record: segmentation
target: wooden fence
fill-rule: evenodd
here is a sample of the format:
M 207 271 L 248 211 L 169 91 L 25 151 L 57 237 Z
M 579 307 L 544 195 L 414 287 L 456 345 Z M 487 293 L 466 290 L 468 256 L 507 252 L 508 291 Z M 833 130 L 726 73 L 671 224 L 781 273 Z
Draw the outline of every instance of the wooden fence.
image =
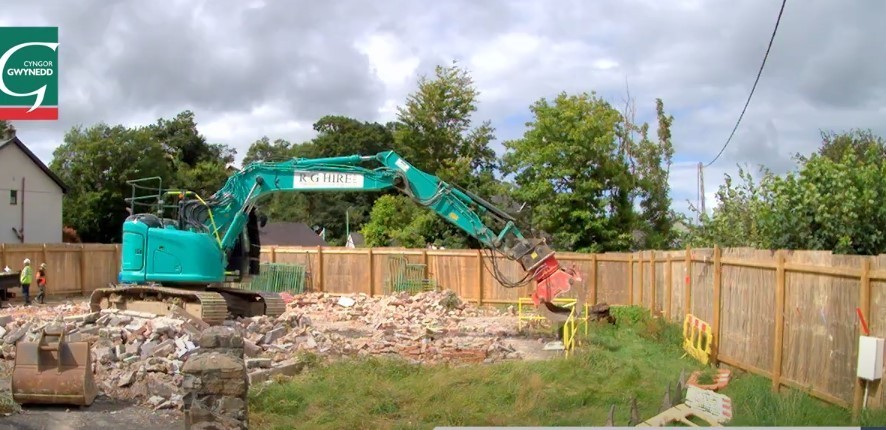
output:
M 715 334 L 714 350 L 717 361 L 770 378 L 774 389 L 785 386 L 801 389 L 831 403 L 859 409 L 865 392 L 855 376 L 858 337 L 862 332 L 856 313 L 860 309 L 873 336 L 886 337 L 886 257 L 835 256 L 828 252 L 713 248 L 678 251 L 654 251 L 600 254 L 558 253 L 559 260 L 567 265 L 575 264 L 585 277 L 589 301 L 619 305 L 642 305 L 677 323 L 689 312 L 710 323 Z M 517 281 L 524 275 L 516 263 L 475 250 L 375 249 L 272 247 L 263 247 L 261 259 L 265 262 L 302 263 L 308 267 L 314 289 L 339 294 L 383 294 L 390 256 L 402 255 L 412 262 L 427 264 L 427 275 L 442 287 L 453 290 L 465 300 L 486 304 L 511 304 L 532 292 L 532 285 L 516 289 L 503 287 L 490 272 L 494 269 L 507 279 Z M 28 245 L 0 244 L 0 266 L 18 270 L 25 256 L 35 265 L 47 261 L 50 279 L 47 294 L 86 294 L 115 280 L 120 263 L 119 245 L 87 244 Z M 886 403 L 879 381 L 870 385 L 868 407 L 882 408 Z M 576 297 L 573 289 L 566 296 Z
M 0 270 L 8 266 L 12 271 L 21 271 L 25 257 L 29 259 L 33 268 L 37 269 L 41 263 L 46 263 L 48 283 L 46 291 L 46 295 L 81 295 L 91 293 L 94 289 L 106 286 L 111 282 L 116 282 L 120 264 L 120 252 L 119 245 L 111 244 L 18 244 L 0 243 Z M 33 286 L 31 292 L 32 296 L 38 294 Z

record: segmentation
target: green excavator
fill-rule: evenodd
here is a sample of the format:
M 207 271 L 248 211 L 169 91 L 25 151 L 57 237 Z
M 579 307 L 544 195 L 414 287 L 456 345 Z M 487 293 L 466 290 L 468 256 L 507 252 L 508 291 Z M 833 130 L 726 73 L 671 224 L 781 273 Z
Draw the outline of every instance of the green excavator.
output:
M 122 227 L 122 256 L 118 284 L 95 290 L 90 298 L 93 311 L 109 308 L 140 310 L 166 315 L 176 306 L 210 324 L 219 324 L 228 318 L 261 315 L 278 316 L 284 312 L 286 305 L 277 293 L 252 291 L 226 286 L 225 282 L 240 282 L 258 274 L 260 249 L 259 226 L 256 204 L 265 196 L 280 192 L 375 192 L 394 189 L 401 192 L 478 240 L 487 252 L 499 252 L 509 259 L 518 261 L 525 273 L 521 280 L 507 280 L 495 264 L 489 270 L 504 288 L 521 288 L 535 281 L 536 285 L 532 298 L 539 312 L 553 321 L 564 321 L 570 310 L 553 304 L 554 299 L 577 285 L 583 289 L 580 275 L 575 269 L 561 267 L 552 249 L 541 239 L 526 238 L 516 226 L 514 218 L 480 197 L 418 169 L 391 150 L 369 156 L 357 155 L 309 159 L 299 158 L 276 162 L 254 162 L 230 176 L 222 188 L 205 199 L 193 193 L 181 193 L 178 197 L 176 218 L 167 218 L 150 212 L 138 213 L 134 208 Z M 488 215 L 504 224 L 499 230 L 485 224 L 481 216 Z M 578 294 L 577 312 L 583 309 L 584 294 Z M 370 162 L 377 164 L 372 168 L 362 165 Z

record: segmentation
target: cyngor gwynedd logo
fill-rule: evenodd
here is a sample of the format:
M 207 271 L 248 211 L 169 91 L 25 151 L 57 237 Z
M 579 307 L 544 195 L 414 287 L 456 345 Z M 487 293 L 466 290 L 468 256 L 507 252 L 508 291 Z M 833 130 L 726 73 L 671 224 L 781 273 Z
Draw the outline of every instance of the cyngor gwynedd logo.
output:
M 58 27 L 0 27 L 0 93 L 0 120 L 58 120 Z

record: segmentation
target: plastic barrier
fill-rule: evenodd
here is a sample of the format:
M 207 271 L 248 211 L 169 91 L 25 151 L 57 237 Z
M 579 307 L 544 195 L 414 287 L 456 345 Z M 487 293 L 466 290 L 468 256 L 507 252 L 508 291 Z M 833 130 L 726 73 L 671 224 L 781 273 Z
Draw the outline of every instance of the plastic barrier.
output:
M 704 364 L 709 364 L 711 352 L 711 345 L 713 341 L 713 334 L 709 324 L 691 314 L 687 314 L 683 326 L 683 335 L 684 339 L 683 346 L 684 350 L 690 355 Z
M 576 339 L 576 334 L 580 326 L 583 326 L 586 337 L 588 333 L 588 306 L 585 304 L 584 317 L 576 317 L 575 314 L 576 310 L 573 305 L 570 314 L 564 326 L 563 339 L 565 352 L 565 356 L 569 356 L 570 352 L 574 349 L 577 344 Z
M 546 321 L 545 317 L 537 313 L 534 303 L 531 297 L 520 297 L 518 300 L 518 330 L 522 331 L 524 327 L 530 325 L 532 321 L 538 321 L 536 322 Z M 577 303 L 577 299 L 567 298 L 555 298 L 553 301 L 554 304 L 564 307 L 573 307 Z M 585 318 L 577 318 L 580 320 L 587 320 L 588 311 L 590 307 L 586 302 L 584 312 Z
M 553 303 L 564 307 L 571 308 L 570 314 L 563 327 L 563 343 L 566 357 L 576 347 L 576 335 L 580 327 L 583 328 L 586 336 L 588 333 L 588 322 L 590 306 L 585 302 L 584 308 L 583 317 L 575 317 L 575 311 L 576 299 L 568 298 L 555 298 Z M 524 327 L 534 322 L 546 321 L 545 317 L 535 312 L 535 307 L 532 298 L 528 297 L 522 297 L 518 299 L 518 330 L 522 331 Z

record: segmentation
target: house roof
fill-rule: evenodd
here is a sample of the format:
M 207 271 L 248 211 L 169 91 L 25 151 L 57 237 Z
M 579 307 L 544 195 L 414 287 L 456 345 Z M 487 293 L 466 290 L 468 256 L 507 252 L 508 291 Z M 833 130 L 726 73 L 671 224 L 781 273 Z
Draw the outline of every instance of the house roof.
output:
M 326 242 L 305 223 L 287 222 L 278 222 L 274 223 L 269 223 L 260 229 L 260 240 L 262 245 L 299 246 L 329 246 Z
M 67 195 L 68 188 L 66 184 L 55 174 L 16 136 L 4 141 L 0 141 L 0 150 L 9 145 L 15 145 L 29 157 L 35 164 L 61 188 L 63 193 Z
M 365 241 L 364 237 L 361 233 L 357 232 L 350 232 L 350 237 L 355 247 L 356 246 L 360 246 L 364 245 Z

